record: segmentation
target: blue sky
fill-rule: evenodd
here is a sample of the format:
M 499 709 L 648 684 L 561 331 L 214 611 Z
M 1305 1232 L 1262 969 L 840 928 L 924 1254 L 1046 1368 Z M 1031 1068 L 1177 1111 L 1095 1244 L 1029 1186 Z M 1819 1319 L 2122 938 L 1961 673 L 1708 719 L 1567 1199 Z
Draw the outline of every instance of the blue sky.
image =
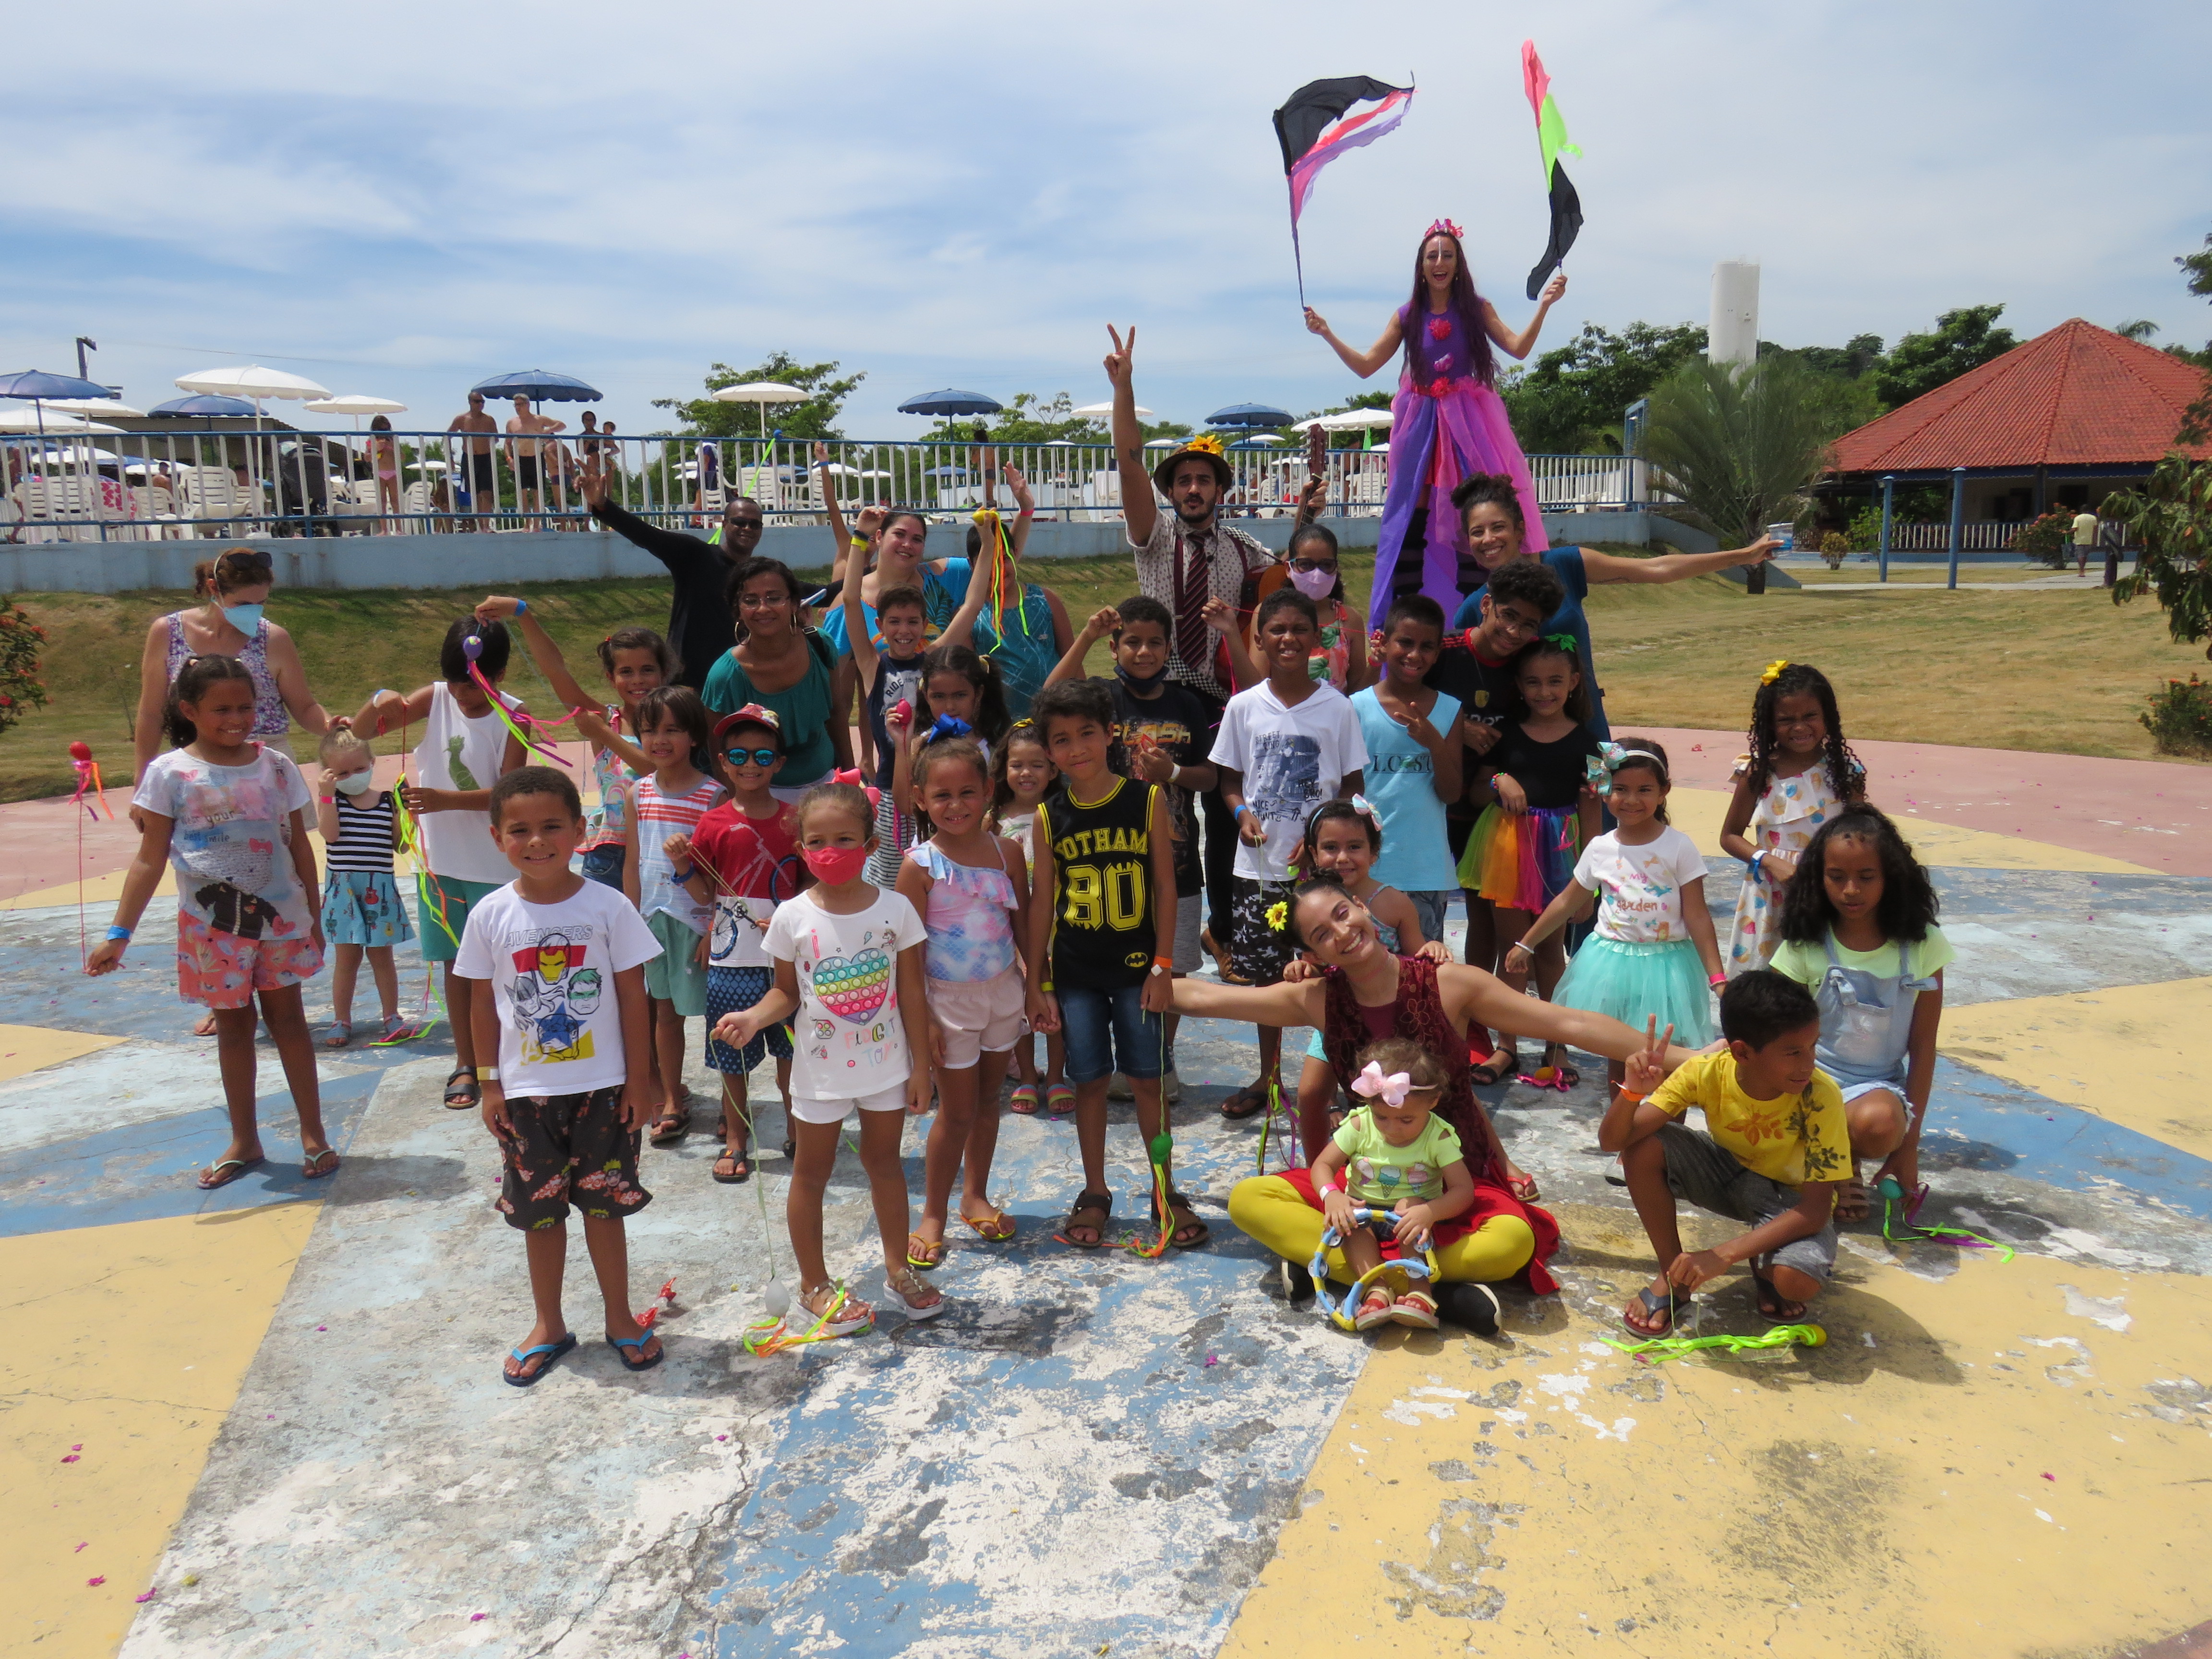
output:
M 708 362 L 750 364 L 776 348 L 868 372 L 844 424 L 858 436 L 917 435 L 896 402 L 940 385 L 1102 398 L 1106 322 L 1137 323 L 1141 401 L 1183 420 L 1249 398 L 1317 408 L 1359 388 L 1298 321 L 1271 109 L 1305 79 L 1352 72 L 1420 85 L 1403 128 L 1322 176 L 1304 217 L 1309 295 L 1346 337 L 1369 340 L 1407 290 L 1419 229 L 1440 213 L 1466 225 L 1480 283 L 1511 322 L 1546 230 L 1542 188 L 1516 52 L 1533 33 L 1583 161 L 1571 163 L 1589 218 L 1540 349 L 1585 322 L 1705 320 L 1712 261 L 1746 255 L 1763 263 L 1762 335 L 1793 345 L 1925 327 L 1943 307 L 1997 300 L 2023 337 L 2067 319 L 2148 318 L 2191 345 L 2212 334 L 2212 309 L 2184 293 L 2171 260 L 2212 231 L 2212 106 L 2202 94 L 2212 9 L 2181 3 L 2069 6 L 2008 3 L 1119 6 L 664 6 L 233 3 L 205 8 L 104 0 L 97 7 L 11 7 L 0 31 L 11 83 L 0 137 L 0 368 L 73 368 L 72 337 L 99 338 L 94 373 L 143 407 L 172 395 L 176 374 L 246 357 L 410 404 L 398 425 L 442 427 L 476 379 L 535 366 L 583 375 L 628 431 L 655 427 L 653 397 L 694 393 Z

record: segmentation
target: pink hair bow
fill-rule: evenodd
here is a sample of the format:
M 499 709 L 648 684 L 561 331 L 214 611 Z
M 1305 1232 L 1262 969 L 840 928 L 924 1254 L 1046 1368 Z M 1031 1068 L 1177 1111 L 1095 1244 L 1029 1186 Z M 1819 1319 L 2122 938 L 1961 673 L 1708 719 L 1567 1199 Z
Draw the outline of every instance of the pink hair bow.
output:
M 858 768 L 844 770 L 833 770 L 830 779 L 832 783 L 849 785 L 861 789 L 866 797 L 872 811 L 878 806 L 882 793 L 878 787 L 863 783 L 864 775 Z
M 1352 1091 L 1370 1099 L 1379 1098 L 1387 1105 L 1394 1108 L 1403 1104 L 1411 1089 L 1410 1074 L 1403 1072 L 1386 1075 L 1376 1062 L 1370 1061 L 1351 1084 Z

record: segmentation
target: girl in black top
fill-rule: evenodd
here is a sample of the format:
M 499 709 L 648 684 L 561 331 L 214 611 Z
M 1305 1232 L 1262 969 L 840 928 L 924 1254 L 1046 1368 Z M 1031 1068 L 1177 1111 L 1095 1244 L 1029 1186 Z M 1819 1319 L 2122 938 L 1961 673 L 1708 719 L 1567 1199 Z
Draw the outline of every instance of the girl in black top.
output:
M 1588 763 L 1600 755 L 1599 741 L 1587 723 L 1590 711 L 1571 635 L 1538 639 L 1514 658 L 1512 672 L 1526 712 L 1521 720 L 1506 722 L 1499 743 L 1484 757 L 1492 802 L 1478 820 L 1458 867 L 1462 884 L 1493 906 L 1497 944 L 1508 950 L 1569 882 L 1583 845 L 1600 827 L 1600 804 L 1588 787 Z M 1540 994 L 1547 1000 L 1565 967 L 1562 939 L 1556 933 L 1536 948 L 1534 964 Z M 1568 1090 L 1580 1081 L 1559 1044 L 1551 1046 L 1536 1080 Z

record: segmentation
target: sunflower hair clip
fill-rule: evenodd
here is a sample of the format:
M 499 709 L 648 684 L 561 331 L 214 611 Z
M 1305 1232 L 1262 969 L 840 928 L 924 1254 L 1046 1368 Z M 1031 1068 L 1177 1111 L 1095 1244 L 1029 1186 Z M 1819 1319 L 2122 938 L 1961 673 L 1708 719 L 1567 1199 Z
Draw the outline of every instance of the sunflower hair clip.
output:
M 1287 926 L 1287 902 L 1279 900 L 1266 911 L 1265 918 L 1271 929 L 1278 933 L 1285 932 Z
M 1790 664 L 1788 659 L 1778 659 L 1770 663 L 1761 673 L 1760 681 L 1761 685 L 1771 684 Z

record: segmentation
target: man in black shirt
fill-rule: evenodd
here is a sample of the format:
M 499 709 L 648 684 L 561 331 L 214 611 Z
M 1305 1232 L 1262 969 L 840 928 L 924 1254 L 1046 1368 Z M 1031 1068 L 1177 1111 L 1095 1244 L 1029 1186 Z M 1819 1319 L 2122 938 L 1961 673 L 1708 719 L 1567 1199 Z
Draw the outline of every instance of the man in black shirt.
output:
M 732 568 L 757 552 L 764 522 L 761 504 L 747 495 L 727 500 L 720 526 L 719 544 L 647 524 L 612 502 L 603 467 L 594 459 L 585 465 L 580 483 L 586 504 L 601 523 L 658 559 L 669 569 L 674 585 L 666 636 L 681 661 L 678 682 L 699 690 L 715 661 L 735 644 L 734 623 L 724 590 Z

